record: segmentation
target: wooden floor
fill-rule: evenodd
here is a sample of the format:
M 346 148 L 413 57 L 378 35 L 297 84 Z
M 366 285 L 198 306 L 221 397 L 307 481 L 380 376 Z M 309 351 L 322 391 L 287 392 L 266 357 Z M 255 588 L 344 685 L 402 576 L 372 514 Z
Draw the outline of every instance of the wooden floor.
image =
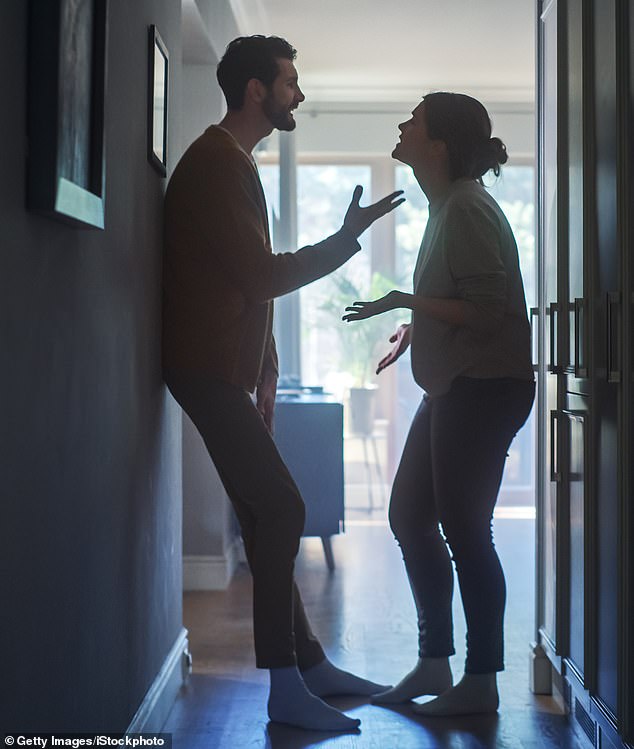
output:
M 528 652 L 533 630 L 533 565 L 533 520 L 504 517 L 495 521 L 496 544 L 506 571 L 508 588 L 506 647 L 506 670 L 500 677 L 501 704 L 499 715 L 456 719 L 426 719 L 414 715 L 407 705 L 391 710 L 350 698 L 333 699 L 331 703 L 363 721 L 359 732 L 344 734 L 307 732 L 268 722 L 266 712 L 268 672 L 255 670 L 251 636 L 251 585 L 248 573 L 241 568 L 227 592 L 185 594 L 184 623 L 188 630 L 195 669 L 174 707 L 164 730 L 172 733 L 174 749 L 301 749 L 309 747 L 375 749 L 487 749 L 577 749 L 578 745 L 568 729 L 567 720 L 549 698 L 535 698 L 528 690 Z M 318 539 L 304 539 L 297 563 L 297 578 L 311 620 L 328 654 L 335 664 L 382 683 L 396 683 L 416 662 L 416 632 L 414 610 L 399 551 L 384 521 L 367 519 L 348 524 L 346 534 L 333 539 L 337 570 L 329 575 Z M 452 660 L 455 680 L 461 676 L 464 659 L 464 622 L 456 590 L 456 655 Z

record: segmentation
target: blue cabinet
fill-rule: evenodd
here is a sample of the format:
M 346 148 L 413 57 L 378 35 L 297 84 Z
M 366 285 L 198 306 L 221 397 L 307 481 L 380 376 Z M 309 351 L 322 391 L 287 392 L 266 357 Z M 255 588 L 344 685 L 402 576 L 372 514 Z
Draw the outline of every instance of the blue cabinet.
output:
M 321 536 L 329 568 L 333 566 L 330 544 L 330 537 L 343 529 L 344 513 L 343 418 L 343 405 L 330 396 L 319 394 L 303 394 L 294 396 L 279 395 L 276 404 L 274 430 L 275 442 L 301 493 L 306 505 L 306 520 L 303 536 Z

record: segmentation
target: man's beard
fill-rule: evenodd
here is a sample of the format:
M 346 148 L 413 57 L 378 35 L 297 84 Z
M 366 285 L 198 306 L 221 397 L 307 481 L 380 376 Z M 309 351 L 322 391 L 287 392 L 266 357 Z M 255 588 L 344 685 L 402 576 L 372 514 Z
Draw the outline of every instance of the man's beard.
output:
M 291 131 L 295 129 L 296 123 L 289 110 L 289 107 L 282 107 L 274 99 L 272 92 L 269 92 L 262 105 L 264 113 L 275 128 L 281 131 Z

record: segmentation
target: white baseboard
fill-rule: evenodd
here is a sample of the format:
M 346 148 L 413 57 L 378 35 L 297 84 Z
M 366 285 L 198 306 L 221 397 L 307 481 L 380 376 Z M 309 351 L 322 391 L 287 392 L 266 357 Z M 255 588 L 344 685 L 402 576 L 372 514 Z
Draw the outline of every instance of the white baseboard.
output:
M 180 632 L 161 668 L 127 729 L 126 733 L 160 732 L 165 723 L 182 684 L 187 676 L 190 660 L 189 656 L 187 630 L 183 628 Z
M 218 590 L 223 590 L 227 588 L 238 564 L 241 560 L 240 549 L 242 545 L 241 539 L 237 538 L 227 550 L 224 555 L 206 556 L 197 556 L 189 555 L 183 557 L 183 591 Z

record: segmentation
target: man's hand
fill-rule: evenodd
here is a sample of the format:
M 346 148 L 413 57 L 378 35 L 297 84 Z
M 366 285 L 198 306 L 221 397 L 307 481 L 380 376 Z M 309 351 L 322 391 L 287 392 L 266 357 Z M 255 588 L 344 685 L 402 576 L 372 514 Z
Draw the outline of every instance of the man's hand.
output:
M 402 307 L 406 306 L 405 302 L 408 297 L 404 293 L 396 290 L 392 290 L 386 295 L 374 301 L 355 301 L 352 306 L 344 308 L 349 314 L 342 316 L 343 321 L 350 322 L 362 320 Z
M 277 374 L 271 371 L 264 374 L 257 386 L 256 393 L 256 405 L 258 410 L 261 414 L 267 428 L 272 435 L 273 431 L 273 424 L 274 412 L 277 384 Z
M 389 341 L 396 344 L 393 348 L 379 363 L 376 372 L 377 375 L 387 367 L 395 362 L 406 350 L 410 344 L 411 340 L 411 324 L 401 324 L 394 335 L 390 337 Z
M 363 208 L 359 204 L 360 199 L 363 192 L 362 186 L 357 185 L 354 190 L 352 198 L 344 219 L 343 226 L 353 233 L 355 237 L 359 237 L 368 227 L 378 219 L 392 210 L 405 201 L 405 198 L 398 198 L 403 194 L 403 190 L 396 191 L 375 203 Z

